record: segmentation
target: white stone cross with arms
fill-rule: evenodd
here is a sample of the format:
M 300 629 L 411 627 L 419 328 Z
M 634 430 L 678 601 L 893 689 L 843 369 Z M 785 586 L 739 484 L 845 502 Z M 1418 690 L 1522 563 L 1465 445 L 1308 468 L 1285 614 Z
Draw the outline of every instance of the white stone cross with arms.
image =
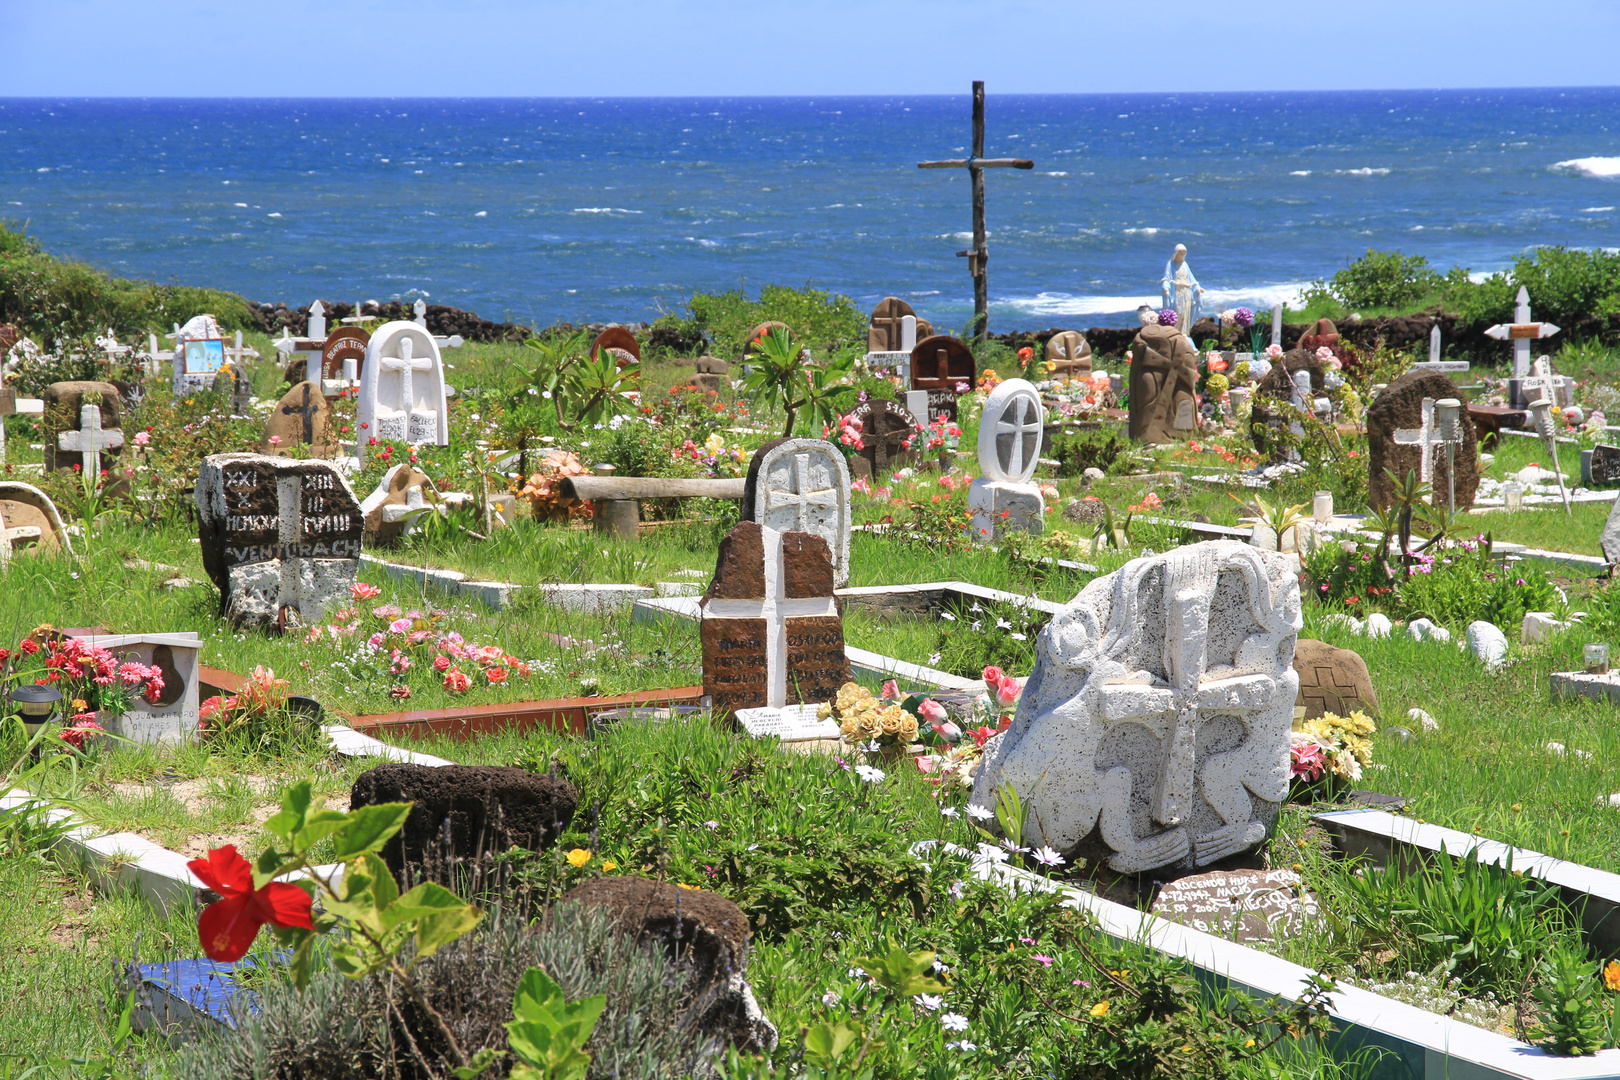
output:
M 103 450 L 117 449 L 124 445 L 123 431 L 117 429 L 103 430 L 101 411 L 98 405 L 86 404 L 80 408 L 80 425 L 78 430 L 63 431 L 58 436 L 58 446 L 60 450 L 81 453 L 83 470 L 92 477 L 100 474 L 100 455 Z

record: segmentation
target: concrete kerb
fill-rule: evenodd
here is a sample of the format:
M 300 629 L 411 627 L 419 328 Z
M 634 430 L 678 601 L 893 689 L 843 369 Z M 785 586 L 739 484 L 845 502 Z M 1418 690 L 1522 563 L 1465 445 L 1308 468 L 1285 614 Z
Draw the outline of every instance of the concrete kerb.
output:
M 391 577 L 444 591 L 448 594 L 473 598 L 498 611 L 508 607 L 516 594 L 525 589 L 537 588 L 545 601 L 557 606 L 590 613 L 602 613 L 620 610 L 645 597 L 653 597 L 655 589 L 643 586 L 615 584 L 543 584 L 536 586 L 525 586 L 502 582 L 469 580 L 467 575 L 459 571 L 430 569 L 390 562 L 362 552 L 361 563 L 380 568 Z

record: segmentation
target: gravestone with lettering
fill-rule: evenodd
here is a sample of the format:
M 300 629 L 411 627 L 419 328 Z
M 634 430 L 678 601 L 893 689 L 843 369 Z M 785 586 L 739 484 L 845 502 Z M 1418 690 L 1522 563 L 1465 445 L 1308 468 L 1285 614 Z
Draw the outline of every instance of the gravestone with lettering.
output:
M 357 453 L 363 458 L 369 438 L 420 444 L 448 445 L 447 401 L 442 359 L 435 338 L 411 321 L 399 320 L 382 325 L 371 337 L 359 388 Z
M 851 520 L 849 506 L 850 474 L 843 454 L 832 443 L 818 439 L 798 438 L 768 441 L 754 452 L 747 475 L 740 517 L 779 531 L 798 531 L 820 536 L 828 545 L 836 588 L 847 584 Z
M 618 367 L 622 368 L 630 364 L 639 363 L 641 354 L 640 346 L 633 333 L 624 327 L 610 326 L 597 335 L 592 344 L 589 355 L 595 359 L 601 349 L 607 349 L 615 356 Z
M 1084 381 L 1090 378 L 1092 370 L 1092 351 L 1085 337 L 1077 331 L 1063 331 L 1050 338 L 1044 348 L 1043 357 L 1049 369 L 1050 376 L 1055 379 Z
M 225 360 L 223 339 L 225 335 L 212 314 L 199 314 L 175 330 L 172 365 L 172 390 L 177 395 L 212 387 L 218 372 L 218 368 Z M 193 346 L 188 360 L 187 342 L 203 343 L 219 341 L 217 348 Z
M 122 403 L 118 388 L 111 382 L 72 381 L 51 384 L 42 392 L 43 406 L 41 421 L 46 471 L 90 468 L 94 472 L 107 469 L 121 456 L 124 438 L 121 428 Z
M 1161 443 L 1190 438 L 1196 433 L 1196 391 L 1198 354 L 1194 345 L 1175 327 L 1155 324 L 1142 327 L 1133 342 L 1129 372 L 1129 405 L 1128 434 L 1134 442 Z
M 1289 746 L 1298 677 L 1291 664 L 1301 619 L 1298 577 L 1291 561 L 1237 541 L 1219 540 L 1181 546 L 1165 554 L 1142 557 L 1090 582 L 1039 636 L 1036 662 L 1009 730 L 991 742 L 975 780 L 971 804 L 993 811 L 1003 787 L 1017 791 L 1027 811 L 1023 844 L 1049 845 L 1069 858 L 1098 858 L 1120 873 L 1192 871 L 1264 844 L 1290 787 Z
M 319 384 L 306 380 L 291 388 L 271 410 L 266 420 L 263 453 L 280 456 L 292 453 L 295 447 L 307 445 L 311 457 L 334 458 L 340 451 L 333 424 L 331 408 Z
M 72 550 L 71 540 L 58 510 L 47 494 L 32 485 L 17 481 L 0 480 L 0 564 L 7 561 L 20 552 L 53 552 L 59 549 Z
M 928 392 L 928 414 L 936 419 L 943 413 L 953 421 L 957 419 L 957 397 L 973 390 L 976 374 L 975 360 L 967 342 L 947 335 L 935 335 L 918 342 L 911 354 L 911 389 Z
M 1288 869 L 1258 870 L 1213 871 L 1180 878 L 1161 887 L 1150 910 L 1154 915 L 1224 939 L 1245 943 L 1287 939 L 1303 932 L 1307 921 L 1316 917 L 1320 909 L 1316 898 L 1305 891 L 1301 876 Z
M 824 539 L 806 532 L 781 532 L 745 519 L 721 541 L 714 578 L 700 602 L 703 686 L 717 715 L 728 716 L 738 709 L 780 708 L 794 704 L 819 704 L 831 701 L 850 676 L 840 613 L 834 596 L 832 555 Z
M 162 740 L 189 737 L 197 732 L 200 705 L 199 662 L 202 643 L 197 632 L 101 635 L 77 635 L 87 646 L 109 650 L 121 663 L 131 662 L 158 667 L 164 683 L 155 701 L 149 701 L 142 695 L 132 695 L 130 708 L 120 715 L 102 714 L 99 719 L 107 731 L 138 744 L 156 743 Z
M 368 331 L 356 326 L 342 326 L 332 331 L 324 340 L 320 355 L 320 379 L 323 390 L 327 395 L 335 397 L 344 389 L 361 378 L 371 336 Z
M 1620 447 L 1604 444 L 1598 444 L 1592 449 L 1583 480 L 1586 486 L 1596 488 L 1606 488 L 1620 485 Z
M 220 615 L 239 625 L 260 625 L 278 629 L 317 622 L 329 602 L 341 602 L 357 579 L 364 523 L 358 502 L 343 475 L 330 464 L 240 453 L 209 456 L 203 460 L 195 493 L 204 568 L 221 593 Z
M 1380 393 L 1366 413 L 1369 475 L 1369 504 L 1376 509 L 1387 508 L 1394 501 L 1394 483 L 1386 469 L 1401 479 L 1411 470 L 1436 493 L 1435 505 L 1446 506 L 1452 490 L 1445 451 L 1435 417 L 1435 401 L 1463 397 L 1447 375 L 1431 370 L 1412 370 L 1402 375 Z M 1472 506 L 1479 480 L 1477 436 L 1473 422 L 1459 423 L 1461 439 L 1454 452 L 1456 506 L 1460 509 Z
M 979 477 L 970 483 L 967 503 L 972 517 L 972 535 L 982 542 L 994 542 L 1006 531 L 1020 531 L 1038 535 L 1044 531 L 1044 500 L 1038 487 L 1030 482 L 1037 465 L 1044 429 L 1044 410 L 1038 389 L 1024 379 L 1010 379 L 998 384 L 988 397 L 980 421 L 978 444 Z
M 864 477 L 882 487 L 894 470 L 916 465 L 921 458 L 925 439 L 919 431 L 917 418 L 903 407 L 888 399 L 869 399 L 856 405 L 849 414 L 861 423 L 861 447 L 849 461 L 852 478 Z

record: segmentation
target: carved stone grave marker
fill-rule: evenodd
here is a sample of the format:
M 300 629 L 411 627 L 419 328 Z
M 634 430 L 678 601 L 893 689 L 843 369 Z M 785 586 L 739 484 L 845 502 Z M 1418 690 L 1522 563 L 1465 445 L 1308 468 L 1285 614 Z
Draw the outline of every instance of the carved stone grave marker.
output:
M 944 335 L 934 335 L 917 343 L 911 354 L 911 389 L 928 391 L 928 413 L 933 419 L 943 413 L 953 420 L 957 419 L 957 397 L 973 388 L 976 372 L 975 362 L 969 346 L 960 339 Z
M 755 451 L 746 477 L 741 517 L 779 531 L 801 531 L 819 536 L 827 543 L 832 562 L 835 588 L 847 585 L 850 529 L 849 493 L 851 483 L 847 464 L 841 452 L 828 441 L 816 439 L 787 439 L 768 442 Z
M 863 446 L 849 462 L 853 474 L 866 476 L 877 486 L 884 486 L 893 470 L 914 464 L 921 458 L 917 418 L 895 402 L 884 399 L 870 399 L 857 405 L 849 414 L 862 423 L 861 438 Z
M 973 518 L 973 536 L 982 541 L 993 541 L 1008 529 L 1038 534 L 1044 530 L 1044 503 L 1039 488 L 1029 482 L 1035 470 L 1044 431 L 1044 410 L 1038 390 L 1024 379 L 1011 379 L 998 384 L 989 396 L 980 420 L 978 443 L 979 477 L 969 485 L 968 506 Z
M 1304 892 L 1299 875 L 1287 869 L 1218 871 L 1181 878 L 1161 888 L 1151 908 L 1152 914 L 1225 939 L 1245 943 L 1285 938 L 1302 933 L 1306 921 L 1318 915 L 1319 906 L 1314 896 Z
M 369 437 L 419 444 L 448 445 L 447 402 L 441 355 L 433 337 L 412 322 L 400 320 L 384 324 L 371 336 L 359 390 L 357 452 L 363 456 Z

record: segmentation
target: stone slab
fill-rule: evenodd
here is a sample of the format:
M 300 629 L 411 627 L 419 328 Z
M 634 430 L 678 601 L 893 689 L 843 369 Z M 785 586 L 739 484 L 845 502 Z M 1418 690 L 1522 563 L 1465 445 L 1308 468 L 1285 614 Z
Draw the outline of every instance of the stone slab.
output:
M 645 586 L 606 584 L 541 584 L 538 588 L 544 600 L 552 605 L 592 614 L 599 614 L 619 611 L 640 601 L 654 596 L 654 589 Z
M 1620 705 L 1620 670 L 1612 669 L 1606 674 L 1589 674 L 1584 671 L 1556 672 L 1549 675 L 1551 696 L 1556 700 L 1569 700 L 1584 698 L 1604 703 Z
M 1320 914 L 1316 898 L 1304 891 L 1301 877 L 1289 869 L 1219 871 L 1189 876 L 1168 883 L 1160 889 L 1150 909 L 1157 916 L 1238 942 L 1268 941 L 1301 933 L 1306 922 Z
M 774 737 L 783 742 L 799 742 L 826 739 L 838 739 L 841 734 L 839 724 L 830 718 L 825 720 L 817 718 L 818 705 L 798 705 L 778 709 L 760 708 L 737 709 L 734 714 L 739 724 L 746 733 L 755 738 Z

